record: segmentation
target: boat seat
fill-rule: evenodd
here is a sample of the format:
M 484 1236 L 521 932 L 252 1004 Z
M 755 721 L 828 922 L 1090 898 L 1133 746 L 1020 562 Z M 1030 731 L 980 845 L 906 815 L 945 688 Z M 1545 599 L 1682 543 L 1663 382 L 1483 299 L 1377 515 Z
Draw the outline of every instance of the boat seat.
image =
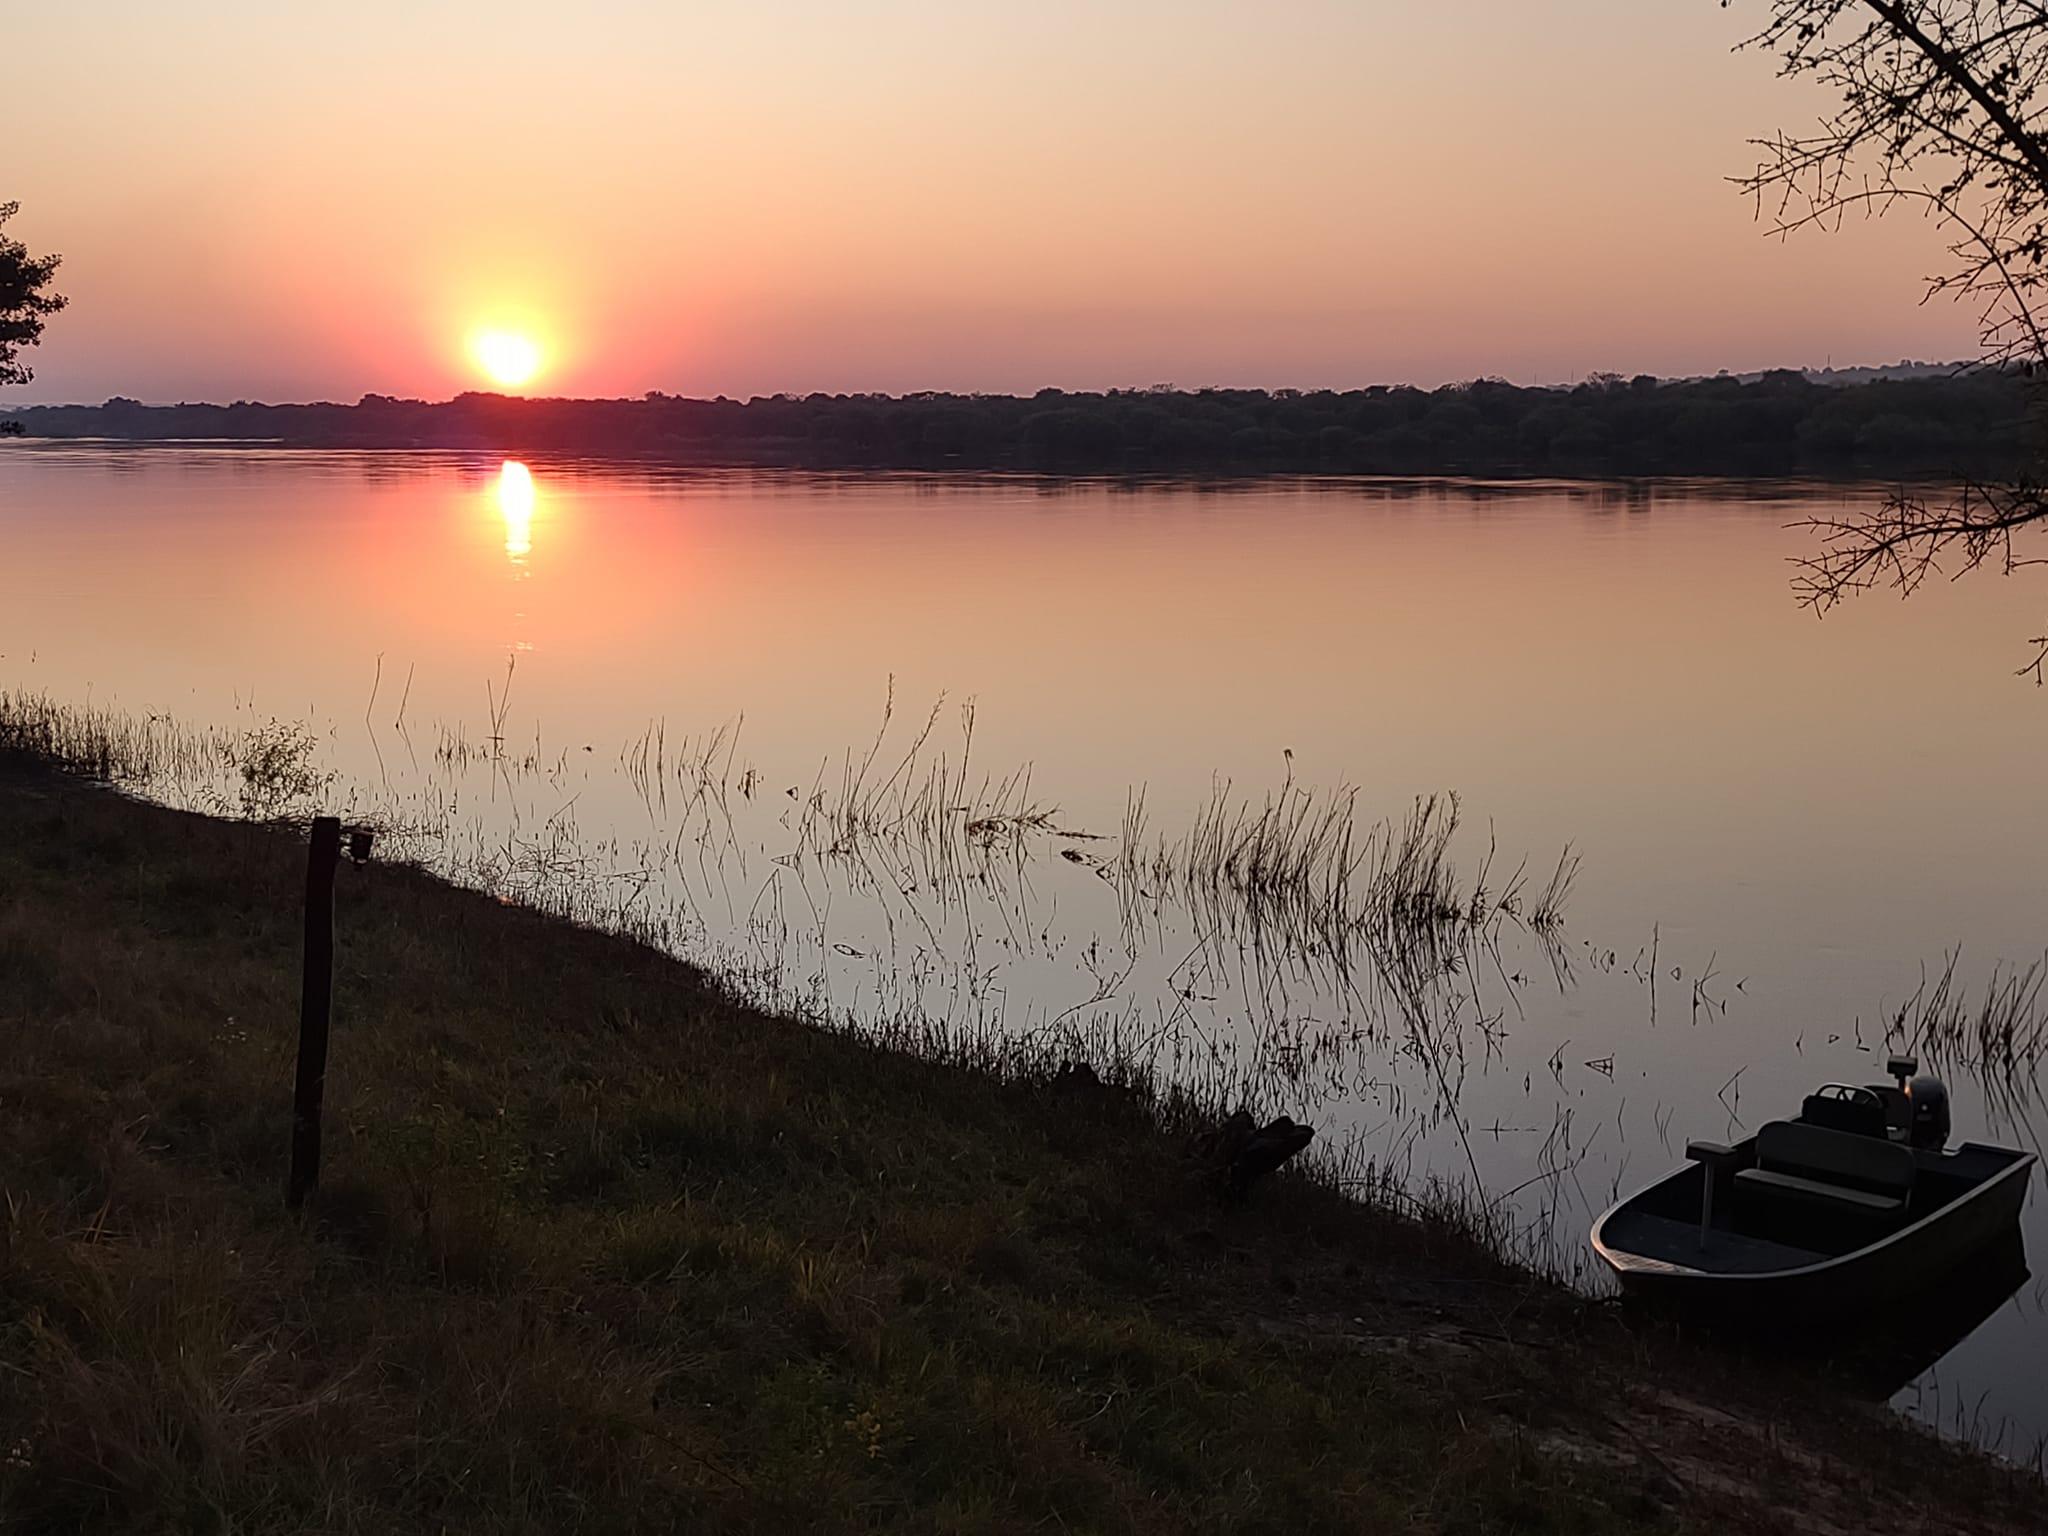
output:
M 1841 1085 L 1830 1085 L 1805 1099 L 1799 1119 L 1806 1124 L 1839 1131 L 1882 1138 L 1887 1135 L 1887 1112 L 1885 1104 L 1876 1090 L 1851 1088 Z
M 1767 1169 L 1753 1168 L 1740 1171 L 1737 1175 L 1738 1183 L 1751 1188 L 1763 1187 L 1855 1206 L 1875 1212 L 1894 1212 L 1905 1206 L 1904 1196 L 1887 1196 L 1840 1184 L 1835 1184 Z
M 1736 1173 L 1738 1187 L 1806 1198 L 1873 1213 L 1894 1213 L 1907 1207 L 1916 1164 L 1911 1148 L 1889 1141 L 1794 1121 L 1777 1121 L 1762 1126 L 1756 1141 L 1756 1165 Z

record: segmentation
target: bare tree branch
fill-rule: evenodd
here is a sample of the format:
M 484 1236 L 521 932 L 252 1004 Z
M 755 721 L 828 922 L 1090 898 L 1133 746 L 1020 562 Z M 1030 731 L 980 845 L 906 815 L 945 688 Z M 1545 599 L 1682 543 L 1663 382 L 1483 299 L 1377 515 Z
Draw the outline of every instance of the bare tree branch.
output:
M 2048 272 L 2048 6 L 2032 0 L 1772 0 L 1768 22 L 1741 46 L 1778 55 L 1781 76 L 1810 78 L 1837 94 L 1840 104 L 1807 136 L 1782 133 L 1756 141 L 1760 162 L 1740 184 L 1777 235 L 1809 227 L 1837 228 L 1850 213 L 1882 214 L 1908 202 L 1926 210 L 1951 232 L 1952 269 L 1929 278 L 1928 297 L 1943 295 L 1978 305 L 1983 366 L 2048 371 L 2048 335 L 2040 309 Z M 1972 483 L 1947 500 L 1900 493 L 1873 508 L 1806 520 L 1819 552 L 1797 560 L 1794 587 L 1802 603 L 1822 613 L 1850 595 L 1884 586 L 1909 595 L 1936 573 L 1952 579 L 1987 567 L 2005 574 L 2048 561 L 2015 543 L 2048 523 L 2048 485 L 2027 477 L 1999 488 Z M 2048 636 L 2020 672 L 2041 681 L 2048 662 Z

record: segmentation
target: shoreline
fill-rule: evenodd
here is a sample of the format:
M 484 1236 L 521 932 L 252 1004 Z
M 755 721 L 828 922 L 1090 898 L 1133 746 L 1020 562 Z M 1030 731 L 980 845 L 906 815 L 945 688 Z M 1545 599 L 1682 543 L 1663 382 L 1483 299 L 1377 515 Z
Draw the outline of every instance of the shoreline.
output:
M 327 1188 L 305 1224 L 280 1208 L 303 850 L 273 829 L 155 807 L 16 758 L 0 762 L 0 1017 L 20 1046 L 0 1076 L 0 1177 L 9 1195 L 0 1356 L 38 1390 L 0 1398 L 0 1440 L 29 1449 L 0 1470 L 0 1517 L 121 1523 L 149 1509 L 206 1508 L 261 1528 L 303 1524 L 322 1507 L 388 1528 L 657 1527 L 692 1518 L 769 1530 L 797 1514 L 835 1530 L 871 1519 L 1002 1529 L 1048 1519 L 1112 1529 L 1404 1521 L 1450 1528 L 1715 1529 L 1745 1518 L 1815 1528 L 2026 1530 L 2048 1513 L 2048 1486 L 1763 1355 L 1738 1358 L 1507 1268 L 1458 1231 L 1353 1201 L 1313 1175 L 1281 1174 L 1240 1202 L 1219 1201 L 1191 1172 L 1184 1144 L 1205 1106 L 950 1067 L 744 1007 L 683 961 L 394 866 L 343 867 Z M 459 1469 L 500 1465 L 490 1496 Z
M 0 438 L 0 452 L 77 449 L 355 455 L 415 455 L 492 465 L 515 458 L 539 470 L 668 470 L 680 474 L 911 481 L 963 487 L 1092 485 L 1181 487 L 1218 491 L 1290 485 L 1337 490 L 1350 488 L 1419 495 L 1444 487 L 1517 496 L 1592 487 L 1682 491 L 1699 496 L 1724 485 L 1746 497 L 1760 490 L 1793 492 L 1807 490 L 1888 492 L 1900 487 L 1956 492 L 1967 482 L 1942 472 L 1890 475 L 1867 471 L 1622 471 L 1588 469 L 1583 472 L 1438 470 L 1396 471 L 1189 467 L 1185 469 L 1059 469 L 1017 464 L 964 465 L 937 463 L 812 463 L 794 459 L 682 458 L 653 453 L 558 448 L 522 449 L 482 440 L 472 443 L 358 443 L 247 437 L 132 437 L 78 436 Z

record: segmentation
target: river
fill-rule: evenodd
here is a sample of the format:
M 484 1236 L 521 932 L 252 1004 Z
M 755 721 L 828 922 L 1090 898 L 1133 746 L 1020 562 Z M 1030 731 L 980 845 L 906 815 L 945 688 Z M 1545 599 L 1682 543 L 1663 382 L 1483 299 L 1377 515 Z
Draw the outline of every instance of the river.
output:
M 1794 602 L 1788 561 L 1814 547 L 1797 522 L 1882 492 L 1816 484 L 1292 480 L 1204 483 L 709 472 L 456 454 L 18 443 L 0 449 L 0 687 L 270 744 L 330 802 L 383 820 L 388 845 L 508 894 L 646 932 L 776 1002 L 971 1051 L 1016 1038 L 1118 1051 L 1316 1123 L 1321 1144 L 1418 1189 L 1433 1176 L 1500 1197 L 1532 1253 L 1597 1289 L 1584 1231 L 1605 1203 L 1671 1167 L 1687 1138 L 1741 1135 L 1824 1081 L 1878 1082 L 1894 1016 L 1948 963 L 1970 1004 L 2048 947 L 2048 798 L 2040 794 L 2048 696 L 2016 673 L 2044 625 L 2048 579 L 1985 574 L 1915 596 L 1869 595 L 1820 620 Z M 2034 1277 L 1894 1400 L 1901 1410 L 2029 1459 L 2048 1432 L 2048 1295 Z M 1957 1135 L 2036 1146 L 2044 1121 L 2030 1077 L 1952 1063 Z M 1327 922 L 1359 916 L 1439 854 L 1424 884 L 1469 909 L 1425 942 L 1388 928 L 1350 954 Z M 159 781 L 153 793 L 216 804 L 294 790 L 227 764 L 210 784 Z M 2048 1237 L 2038 1173 L 2024 1228 L 2037 1256 Z

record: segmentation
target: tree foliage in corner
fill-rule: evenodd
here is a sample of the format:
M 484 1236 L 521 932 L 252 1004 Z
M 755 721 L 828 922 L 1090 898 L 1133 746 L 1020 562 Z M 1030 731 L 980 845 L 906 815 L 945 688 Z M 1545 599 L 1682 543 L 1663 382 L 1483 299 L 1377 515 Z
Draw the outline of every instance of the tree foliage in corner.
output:
M 27 383 L 33 376 L 31 368 L 17 360 L 20 349 L 38 344 L 46 319 L 65 307 L 66 298 L 47 290 L 61 259 L 57 256 L 32 257 L 24 245 L 0 232 L 0 385 Z M 18 211 L 17 202 L 0 203 L 0 227 Z
M 1780 234 L 1807 226 L 1838 227 L 1845 215 L 1914 205 L 1935 215 L 1949 236 L 1953 265 L 1930 279 L 1930 290 L 1972 302 L 1979 312 L 1986 365 L 2035 374 L 2048 365 L 2042 299 L 2048 296 L 2048 5 L 2017 0 L 1771 0 L 1769 21 L 1745 46 L 1776 55 L 1782 77 L 1809 78 L 1838 94 L 1840 105 L 1809 133 L 1758 140 L 1762 159 L 1743 185 Z M 1802 563 L 1798 584 L 1802 600 L 1822 612 L 1846 596 L 1882 585 L 1910 594 L 1931 574 L 2045 563 L 2016 553 L 2013 534 L 2048 520 L 2048 484 L 2027 477 L 2006 485 L 1972 486 L 1950 500 L 1898 495 L 1875 510 L 1814 519 L 1821 549 Z M 2048 636 L 2022 671 L 2041 679 Z

